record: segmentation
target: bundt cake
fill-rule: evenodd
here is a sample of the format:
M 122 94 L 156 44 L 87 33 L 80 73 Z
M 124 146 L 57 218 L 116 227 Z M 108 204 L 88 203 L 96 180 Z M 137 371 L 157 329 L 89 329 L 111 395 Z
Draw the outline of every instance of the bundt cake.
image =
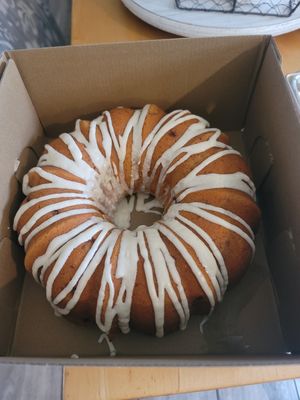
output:
M 118 327 L 125 334 L 132 328 L 159 336 L 171 331 L 185 328 L 191 313 L 208 314 L 222 298 L 228 285 L 238 280 L 253 257 L 254 249 L 254 233 L 261 214 L 255 202 L 255 190 L 248 167 L 239 153 L 230 147 L 228 137 L 217 129 L 209 128 L 208 122 L 186 110 L 178 110 L 166 113 L 154 104 L 137 110 L 120 107 L 107 111 L 92 121 L 77 120 L 74 133 L 64 133 L 47 144 L 37 166 L 31 169 L 23 179 L 23 191 L 26 196 L 14 219 L 14 229 L 19 233 L 19 241 L 25 248 L 25 267 L 46 290 L 47 299 L 57 313 L 77 319 L 94 321 L 105 334 Z M 160 205 L 163 210 L 161 218 L 149 226 L 142 225 L 133 230 L 128 229 L 128 217 L 114 218 L 118 205 L 131 210 L 134 203 L 126 198 L 139 192 L 138 211 L 157 212 Z

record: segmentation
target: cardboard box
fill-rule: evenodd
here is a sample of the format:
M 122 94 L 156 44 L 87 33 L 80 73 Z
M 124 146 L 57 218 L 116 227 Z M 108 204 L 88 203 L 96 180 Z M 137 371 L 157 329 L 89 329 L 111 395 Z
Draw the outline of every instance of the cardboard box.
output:
M 298 185 L 300 172 L 300 153 L 299 116 L 281 71 L 279 58 L 273 42 L 269 37 L 228 38 L 181 39 L 16 51 L 6 53 L 2 56 L 0 89 L 1 181 L 0 201 L 1 213 L 0 272 L 0 347 L 1 361 L 51 362 L 126 365 L 188 365 L 287 362 L 297 362 L 300 348 L 300 320 L 297 315 L 300 302 L 300 185 Z M 147 103 L 155 103 L 165 109 L 186 108 L 208 119 L 213 127 L 218 127 L 229 132 L 236 147 L 243 151 L 251 164 L 258 191 L 258 198 L 263 214 L 263 223 L 257 238 L 257 254 L 251 266 L 241 282 L 229 291 L 210 319 L 201 335 L 199 328 L 201 317 L 192 317 L 186 331 L 172 334 L 160 339 L 133 332 L 128 335 L 118 334 L 113 341 L 119 355 L 113 359 L 108 357 L 108 347 L 97 343 L 99 329 L 77 326 L 62 318 L 56 318 L 45 298 L 44 291 L 24 272 L 22 251 L 11 228 L 13 218 L 22 198 L 20 183 L 25 172 L 36 162 L 46 140 L 72 128 L 77 117 L 91 118 L 103 110 L 119 106 L 140 107 Z M 80 359 L 71 359 L 71 354 L 77 354 Z

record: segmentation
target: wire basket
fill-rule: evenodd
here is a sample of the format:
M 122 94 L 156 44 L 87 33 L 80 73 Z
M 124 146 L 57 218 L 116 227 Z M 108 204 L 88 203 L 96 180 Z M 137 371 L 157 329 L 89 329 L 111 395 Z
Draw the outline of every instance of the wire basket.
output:
M 300 5 L 300 0 L 175 0 L 177 8 L 187 10 L 210 11 L 215 11 L 227 13 L 255 14 L 262 15 L 267 15 L 283 17 L 289 17 L 296 9 Z

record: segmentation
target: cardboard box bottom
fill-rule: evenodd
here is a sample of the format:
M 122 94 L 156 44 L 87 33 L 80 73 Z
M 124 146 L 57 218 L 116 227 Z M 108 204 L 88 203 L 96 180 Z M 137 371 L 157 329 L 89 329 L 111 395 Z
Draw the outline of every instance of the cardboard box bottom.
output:
M 200 331 L 202 316 L 193 316 L 190 321 L 186 330 L 170 334 L 160 339 L 136 332 L 131 332 L 126 335 L 120 333 L 113 336 L 112 341 L 119 357 L 154 356 L 173 356 L 282 354 L 287 351 L 282 335 L 278 313 L 268 265 L 264 251 L 262 231 L 256 237 L 256 255 L 251 265 L 242 280 L 227 292 L 223 301 L 216 309 L 204 326 L 203 335 Z M 101 333 L 96 326 L 86 326 L 75 324 L 62 317 L 56 317 L 45 297 L 44 289 L 37 285 L 31 276 L 26 274 L 20 303 L 11 355 L 22 357 L 70 357 L 75 354 L 81 357 L 100 357 L 109 355 L 109 350 L 105 340 L 99 345 L 98 340 Z M 245 155 L 241 132 L 231 132 L 230 134 L 232 145 Z

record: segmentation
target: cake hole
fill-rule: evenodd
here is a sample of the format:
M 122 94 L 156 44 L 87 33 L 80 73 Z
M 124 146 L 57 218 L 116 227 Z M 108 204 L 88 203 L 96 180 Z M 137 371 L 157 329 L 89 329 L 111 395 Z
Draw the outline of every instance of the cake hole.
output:
M 139 192 L 129 196 L 127 196 L 121 199 L 117 205 L 116 210 L 113 217 L 113 221 L 116 226 L 122 229 L 127 229 L 134 230 L 141 226 L 151 226 L 152 224 L 160 219 L 163 213 L 163 207 L 159 201 L 153 196 L 149 194 Z

